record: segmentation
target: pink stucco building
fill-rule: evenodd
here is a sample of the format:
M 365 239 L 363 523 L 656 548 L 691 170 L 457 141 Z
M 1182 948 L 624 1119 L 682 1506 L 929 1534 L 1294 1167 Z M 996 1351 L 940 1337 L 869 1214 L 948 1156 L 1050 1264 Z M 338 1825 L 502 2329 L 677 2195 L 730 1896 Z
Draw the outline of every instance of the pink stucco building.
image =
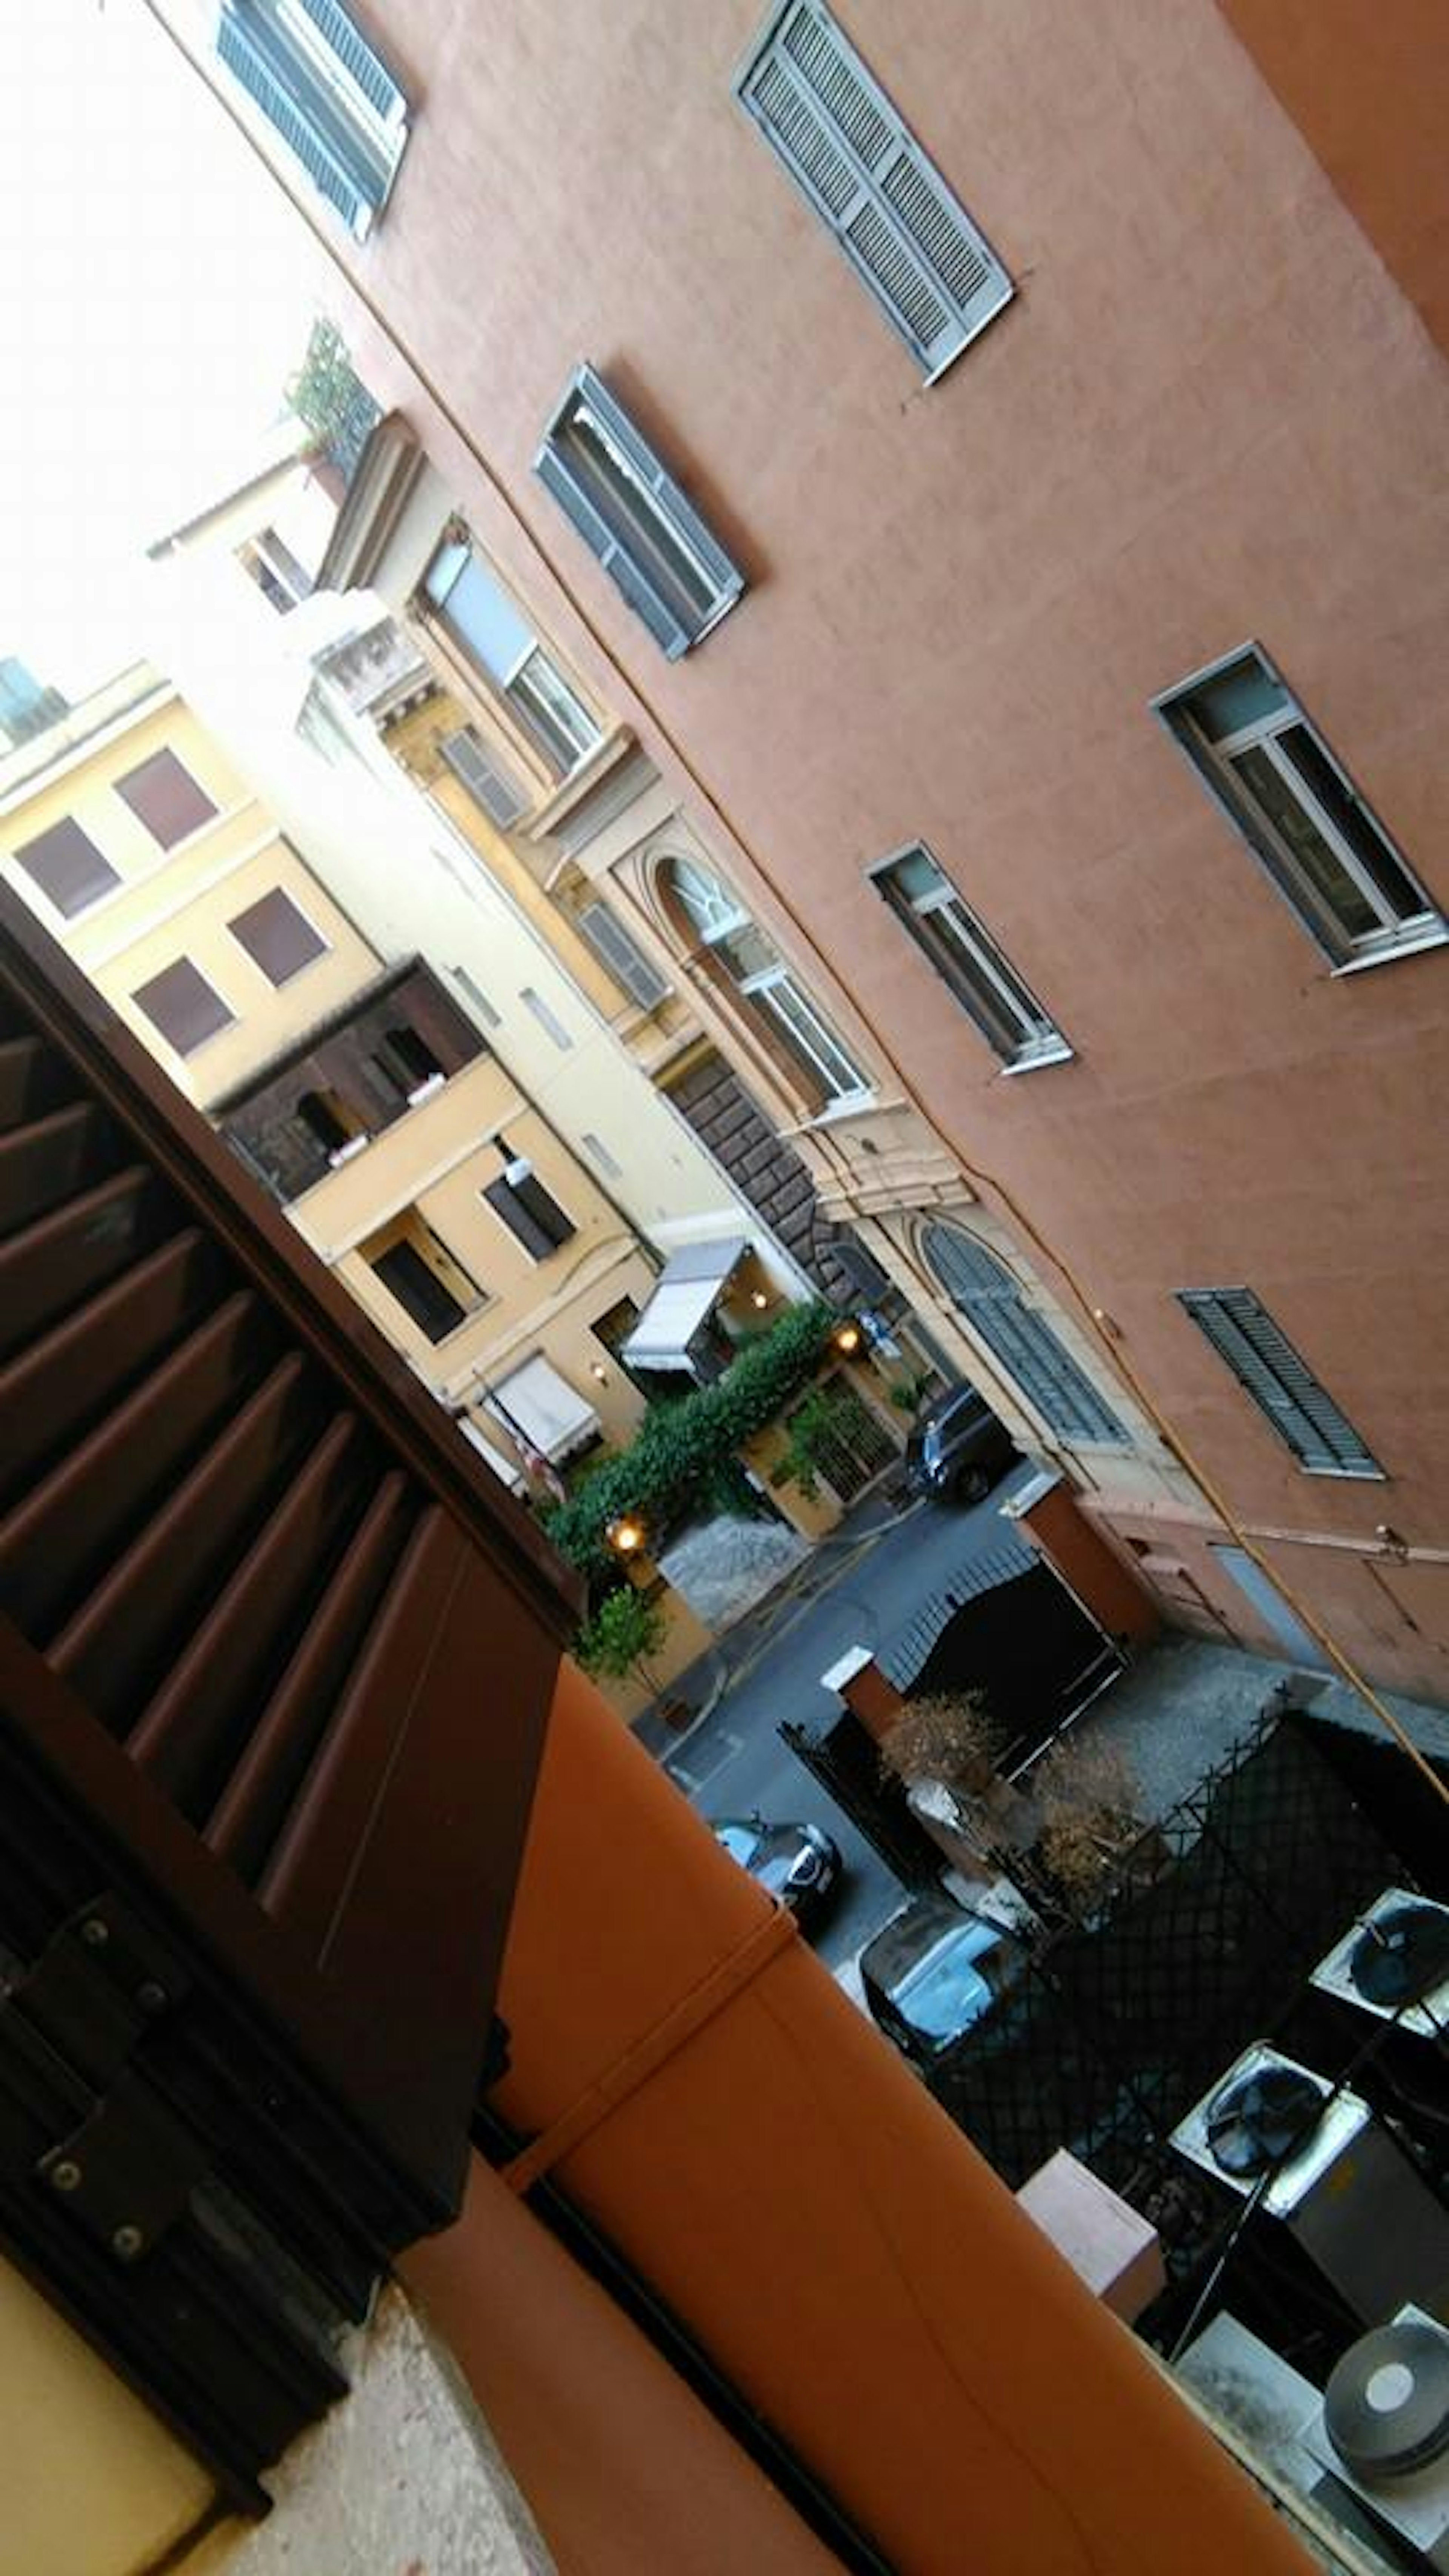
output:
M 1446 446 L 1443 41 L 1429 0 L 1343 5 L 909 0 L 669 3 L 547 0 L 523 13 L 427 0 L 351 13 L 377 51 L 334 62 L 310 179 L 259 108 L 284 19 L 240 0 L 226 12 L 253 96 L 214 76 L 356 283 L 349 319 L 366 373 L 421 440 L 481 561 L 515 596 L 614 744 L 535 843 L 540 875 L 607 895 L 806 1163 L 827 1213 L 854 1229 L 951 1365 L 976 1377 L 1173 1618 L 1314 1661 L 1293 1601 L 1382 1682 L 1435 1693 L 1449 1670 L 1449 1396 L 1442 1286 L 1449 1232 L 1439 1101 L 1449 1069 Z M 409 573 L 429 613 L 427 544 Z

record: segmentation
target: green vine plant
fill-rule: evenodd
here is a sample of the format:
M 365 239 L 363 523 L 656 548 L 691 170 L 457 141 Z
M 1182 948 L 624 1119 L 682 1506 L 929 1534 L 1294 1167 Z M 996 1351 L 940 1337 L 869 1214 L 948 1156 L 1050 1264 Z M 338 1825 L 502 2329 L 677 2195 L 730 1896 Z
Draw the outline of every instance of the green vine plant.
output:
M 824 1304 L 812 1303 L 789 1308 L 768 1329 L 745 1345 L 718 1379 L 679 1398 L 651 1406 L 634 1440 L 590 1477 L 583 1489 L 542 1516 L 555 1547 L 596 1585 L 616 1571 L 605 1535 L 611 1523 L 627 1514 L 639 1515 L 653 1538 L 691 1511 L 745 1508 L 751 1491 L 738 1462 L 741 1447 L 770 1424 L 814 1375 L 838 1318 Z

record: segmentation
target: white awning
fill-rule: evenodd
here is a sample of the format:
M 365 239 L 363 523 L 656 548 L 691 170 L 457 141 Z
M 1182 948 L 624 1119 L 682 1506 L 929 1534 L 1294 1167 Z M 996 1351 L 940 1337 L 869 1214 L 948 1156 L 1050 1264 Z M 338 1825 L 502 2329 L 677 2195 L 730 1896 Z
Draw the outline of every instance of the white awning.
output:
M 619 1346 L 619 1358 L 627 1367 L 695 1373 L 691 1345 L 710 1318 L 732 1276 L 750 1247 L 746 1239 L 735 1238 L 686 1246 L 671 1257 L 631 1332 Z
M 495 1384 L 483 1403 L 508 1433 L 520 1436 L 526 1445 L 554 1464 L 598 1436 L 601 1424 L 594 1408 L 543 1357 L 535 1357 Z

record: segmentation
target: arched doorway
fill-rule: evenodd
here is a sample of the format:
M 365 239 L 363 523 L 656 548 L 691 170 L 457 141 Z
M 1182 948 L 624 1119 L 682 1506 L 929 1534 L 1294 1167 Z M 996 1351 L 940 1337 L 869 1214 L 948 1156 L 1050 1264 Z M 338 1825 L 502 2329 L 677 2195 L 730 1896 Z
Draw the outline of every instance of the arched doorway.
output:
M 1128 1433 L 1078 1363 L 1069 1354 L 1045 1318 L 1026 1303 L 1017 1284 L 1003 1264 L 980 1243 L 953 1225 L 935 1221 L 925 1228 L 922 1247 L 928 1265 L 972 1330 L 993 1356 L 1050 1433 L 1067 1443 L 1127 1445 Z

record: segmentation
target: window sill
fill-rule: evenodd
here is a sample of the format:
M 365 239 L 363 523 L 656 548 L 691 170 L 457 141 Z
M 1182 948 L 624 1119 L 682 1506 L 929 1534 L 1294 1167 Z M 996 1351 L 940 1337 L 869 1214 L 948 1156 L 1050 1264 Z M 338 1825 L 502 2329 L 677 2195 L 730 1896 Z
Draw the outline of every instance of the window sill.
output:
M 634 737 L 627 727 L 619 726 L 602 734 L 590 751 L 536 805 L 524 826 L 528 839 L 540 841 L 548 837 L 560 823 L 635 747 Z
M 999 1067 L 1001 1078 L 1013 1078 L 1053 1066 L 1076 1061 L 1076 1052 L 1066 1041 L 1060 1041 L 1034 1049 Z
M 803 1130 L 809 1132 L 873 1112 L 880 1106 L 875 1090 L 868 1087 L 857 1093 L 836 1098 L 823 1109 L 800 1122 Z
M 1350 957 L 1330 969 L 1331 978 L 1336 979 L 1358 974 L 1449 944 L 1449 923 L 1436 919 L 1410 929 L 1392 943 L 1364 954 Z
M 1370 1483 L 1385 1483 L 1391 1480 L 1386 1471 L 1378 1467 L 1316 1466 L 1299 1459 L 1297 1463 L 1302 1474 L 1322 1480 Z

